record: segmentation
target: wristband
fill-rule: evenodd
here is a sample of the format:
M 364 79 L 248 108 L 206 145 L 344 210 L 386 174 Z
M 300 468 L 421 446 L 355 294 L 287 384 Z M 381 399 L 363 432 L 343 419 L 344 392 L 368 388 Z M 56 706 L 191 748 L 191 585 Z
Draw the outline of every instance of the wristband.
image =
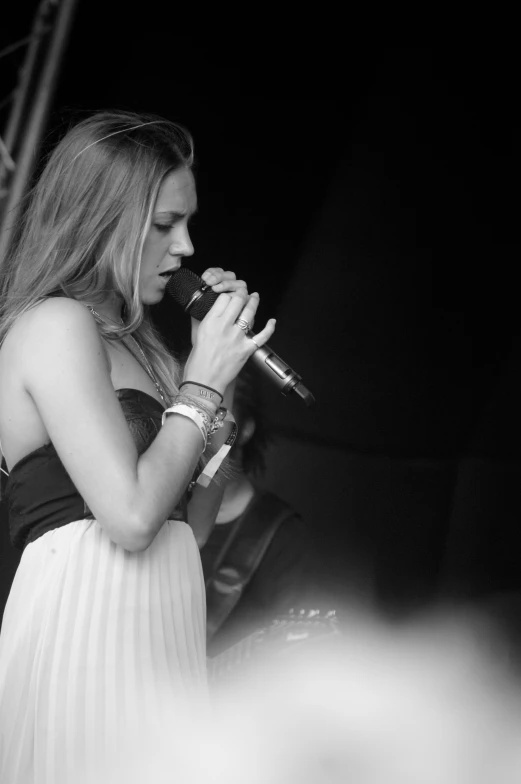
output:
M 206 385 L 191 381 L 184 381 L 179 385 L 179 390 L 186 385 L 195 388 L 195 392 L 191 393 L 198 397 L 200 397 L 208 401 L 217 402 L 218 407 L 224 399 L 222 394 L 216 390 Z M 219 399 L 219 401 L 215 401 L 216 395 Z
M 231 412 L 221 407 L 213 422 L 211 431 L 212 433 L 223 426 L 224 422 L 232 422 L 232 430 L 225 442 L 218 451 L 209 461 L 206 465 L 196 481 L 196 483 L 206 488 L 209 484 L 233 445 L 238 431 L 236 422 Z
M 209 430 L 216 415 L 216 410 L 212 409 L 208 403 L 208 405 L 201 402 L 190 395 L 178 394 L 175 398 L 172 405 L 182 404 L 194 409 L 202 416 L 205 421 L 207 430 Z
M 202 415 L 194 408 L 190 406 L 178 403 L 177 403 L 164 411 L 162 417 L 162 425 L 164 425 L 166 419 L 169 414 L 177 414 L 190 419 L 195 423 L 203 437 L 204 446 L 203 451 L 206 449 L 207 445 L 208 434 L 206 423 Z

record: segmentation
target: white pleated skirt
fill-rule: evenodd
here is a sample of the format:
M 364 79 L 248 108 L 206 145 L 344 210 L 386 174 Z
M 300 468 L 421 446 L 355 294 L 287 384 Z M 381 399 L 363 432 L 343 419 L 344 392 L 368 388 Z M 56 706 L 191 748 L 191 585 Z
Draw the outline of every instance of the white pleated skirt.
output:
M 44 534 L 25 549 L 6 605 L 0 638 L 0 784 L 73 784 L 90 765 L 139 732 L 140 726 L 149 730 L 189 706 L 206 701 L 205 614 L 205 592 L 199 551 L 190 526 L 180 521 L 167 521 L 147 551 L 132 554 L 112 542 L 96 520 L 80 520 Z

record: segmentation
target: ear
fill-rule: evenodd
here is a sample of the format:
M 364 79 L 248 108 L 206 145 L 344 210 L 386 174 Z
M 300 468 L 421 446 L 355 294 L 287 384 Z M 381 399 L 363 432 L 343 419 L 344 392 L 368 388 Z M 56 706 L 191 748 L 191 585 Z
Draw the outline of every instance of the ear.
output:
M 242 422 L 239 430 L 238 439 L 238 445 L 242 446 L 248 442 L 254 434 L 256 426 L 254 419 L 249 417 Z

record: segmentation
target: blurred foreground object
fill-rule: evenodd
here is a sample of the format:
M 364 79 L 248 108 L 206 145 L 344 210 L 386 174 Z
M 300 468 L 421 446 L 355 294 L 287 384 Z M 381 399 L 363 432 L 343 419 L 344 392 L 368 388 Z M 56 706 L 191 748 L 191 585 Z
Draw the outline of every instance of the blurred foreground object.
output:
M 291 654 L 294 648 L 314 642 L 324 643 L 324 640 L 341 633 L 335 611 L 330 611 L 323 615 L 317 610 L 301 610 L 297 613 L 292 611 L 285 616 L 275 619 L 269 627 L 259 630 L 244 638 L 221 654 L 208 660 L 208 678 L 210 683 L 222 689 L 223 682 L 228 684 L 239 678 L 255 664 L 269 665 L 273 658 Z
M 518 784 L 521 779 L 521 694 L 519 681 L 503 666 L 502 643 L 484 618 L 460 612 L 428 617 L 414 624 L 392 627 L 352 612 L 345 634 L 308 648 L 295 648 L 293 654 L 265 663 L 257 662 L 237 687 L 222 689 L 207 723 L 193 723 L 177 717 L 158 734 L 141 733 L 138 744 L 124 751 L 125 764 L 113 767 L 118 775 L 90 779 L 99 783 L 152 781 L 156 784 L 179 781 L 185 784 L 320 784 L 494 784 Z

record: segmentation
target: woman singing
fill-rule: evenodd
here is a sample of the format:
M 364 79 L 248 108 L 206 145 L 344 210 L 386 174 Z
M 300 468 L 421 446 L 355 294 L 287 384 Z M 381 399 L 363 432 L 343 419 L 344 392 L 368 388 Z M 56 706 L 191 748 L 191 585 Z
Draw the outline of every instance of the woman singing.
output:
M 244 330 L 254 317 L 259 301 L 233 273 L 212 267 L 202 277 L 221 295 L 193 335 L 193 348 L 183 368 L 167 352 L 151 323 L 147 307 L 162 300 L 168 278 L 193 251 L 187 224 L 196 209 L 192 140 L 186 131 L 165 119 L 109 111 L 80 122 L 58 143 L 33 191 L 3 269 L 0 332 L 0 438 L 9 476 L 6 490 L 12 543 L 23 551 L 4 614 L 0 643 L 0 780 L 3 784 L 72 782 L 85 763 L 137 723 L 157 719 L 165 705 L 172 706 L 205 689 L 205 601 L 198 546 L 204 544 L 214 522 L 222 492 L 214 481 L 206 488 L 194 482 L 209 453 L 214 455 L 231 431 L 223 410 L 232 406 L 234 378 L 257 347 Z M 269 340 L 275 325 L 272 319 L 256 337 L 257 346 Z

